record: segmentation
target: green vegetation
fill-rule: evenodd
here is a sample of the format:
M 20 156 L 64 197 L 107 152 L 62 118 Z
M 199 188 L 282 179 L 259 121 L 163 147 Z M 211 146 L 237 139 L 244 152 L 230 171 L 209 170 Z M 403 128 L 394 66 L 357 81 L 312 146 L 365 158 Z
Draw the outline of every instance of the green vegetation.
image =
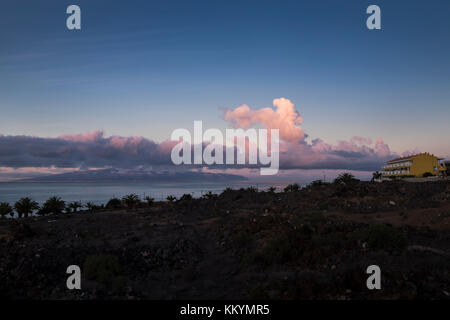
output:
M 147 202 L 148 206 L 152 206 L 153 202 L 154 202 L 154 198 L 150 197 L 151 196 L 146 196 L 145 199 Z
M 11 207 L 9 203 L 5 202 L 0 202 L 0 216 L 3 218 L 7 215 L 13 216 L 14 212 L 12 207 Z
M 425 172 L 424 174 L 423 172 L 423 177 L 429 177 L 433 176 L 433 174 L 429 172 Z
M 282 263 L 288 262 L 293 260 L 297 258 L 301 255 L 299 243 L 297 242 L 297 238 L 289 235 L 285 233 L 282 233 L 270 240 L 265 247 L 261 256 L 265 264 Z
M 335 184 L 346 184 L 346 185 L 360 181 L 361 180 L 356 179 L 353 174 L 347 173 L 342 173 L 332 182 Z
M 373 224 L 361 230 L 356 231 L 354 235 L 357 239 L 363 243 L 365 242 L 370 249 L 382 249 L 386 250 L 393 249 L 397 249 L 401 250 L 405 248 L 406 244 L 406 240 L 402 233 L 397 230 L 393 227 L 385 224 Z
M 91 212 L 95 211 L 98 207 L 92 202 L 87 202 L 85 206 L 88 210 L 90 212 Z
M 330 183 L 326 182 L 322 181 L 324 180 L 315 180 L 311 182 L 309 186 L 312 187 L 317 187 L 325 185 L 327 185 Z
M 269 295 L 267 293 L 264 288 L 260 285 L 257 285 L 250 290 L 249 295 L 249 299 L 252 300 L 266 300 L 270 299 Z
M 167 196 L 166 200 L 172 203 L 176 201 L 178 199 L 174 196 L 172 195 L 168 195 L 170 196 Z
M 106 205 L 106 208 L 111 209 L 118 209 L 122 208 L 122 203 L 120 199 L 117 198 L 113 198 L 109 200 Z
M 16 211 L 18 214 L 19 218 L 26 217 L 27 217 L 34 212 L 32 211 L 38 210 L 39 208 L 38 203 L 27 197 L 24 197 L 15 203 L 14 207 Z
M 208 192 L 202 196 L 205 199 L 212 199 L 217 198 L 217 195 L 213 193 L 210 191 Z
M 94 254 L 87 257 L 85 261 L 83 270 L 86 275 L 88 279 L 97 281 L 105 284 L 110 283 L 114 278 L 120 274 L 121 270 L 118 258 L 116 256 L 108 254 Z
M 126 207 L 130 209 L 132 209 L 136 207 L 140 202 L 139 196 L 135 194 L 131 194 L 127 195 L 122 198 L 122 202 L 125 203 Z
M 382 174 L 378 171 L 377 171 L 372 174 L 372 178 L 371 181 L 374 182 L 376 180 L 378 180 L 382 178 Z
M 37 214 L 41 215 L 52 214 L 58 214 L 63 212 L 65 208 L 65 203 L 60 197 L 54 196 L 52 197 L 51 197 L 47 200 L 46 201 L 37 213 Z
M 290 184 L 284 188 L 284 192 L 295 192 L 300 190 L 300 188 L 299 184 L 295 183 L 294 184 Z
M 188 201 L 193 200 L 193 198 L 191 194 L 184 194 L 180 197 L 179 201 Z
M 83 204 L 82 203 L 78 201 L 74 201 L 74 202 L 69 203 L 68 207 L 66 207 L 70 210 L 68 211 L 71 212 L 76 213 L 79 208 L 83 208 Z

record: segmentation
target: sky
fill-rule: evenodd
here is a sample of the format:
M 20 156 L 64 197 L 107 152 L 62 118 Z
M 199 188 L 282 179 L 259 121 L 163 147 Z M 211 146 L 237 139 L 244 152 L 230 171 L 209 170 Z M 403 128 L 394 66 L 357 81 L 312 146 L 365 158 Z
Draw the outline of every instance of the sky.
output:
M 68 135 L 102 132 L 101 143 L 110 143 L 112 137 L 139 137 L 149 143 L 164 143 L 175 128 L 193 128 L 193 120 L 202 120 L 207 127 L 224 129 L 240 121 L 236 118 L 225 119 L 226 113 L 245 105 L 256 110 L 269 107 L 276 111 L 274 99 L 289 99 L 302 121 L 298 125 L 305 134 L 302 141 L 286 141 L 314 146 L 319 142 L 334 153 L 350 149 L 371 154 L 368 164 L 349 169 L 371 169 L 391 156 L 420 151 L 450 157 L 450 144 L 446 141 L 450 133 L 450 18 L 450 2 L 446 1 L 225 1 L 41 1 L 3 0 L 0 9 L 0 132 L 7 141 L 0 141 L 0 167 L 12 167 L 11 162 L 26 161 L 19 157 L 26 154 L 27 166 L 33 166 L 28 146 L 41 138 L 44 144 L 68 142 Z M 81 7 L 81 30 L 66 29 L 66 7 L 75 3 Z M 381 7 L 381 30 L 368 30 L 366 9 L 371 3 Z M 25 142 L 16 149 L 10 140 L 16 136 L 24 136 Z M 59 158 L 52 162 L 36 160 L 35 167 L 58 165 Z M 354 136 L 372 140 L 371 144 L 355 143 Z M 383 151 L 377 162 L 372 158 L 388 145 L 389 153 Z M 322 167 L 336 168 L 336 163 L 324 161 Z M 304 150 L 294 146 L 296 156 Z M 375 149 L 380 138 L 384 147 Z

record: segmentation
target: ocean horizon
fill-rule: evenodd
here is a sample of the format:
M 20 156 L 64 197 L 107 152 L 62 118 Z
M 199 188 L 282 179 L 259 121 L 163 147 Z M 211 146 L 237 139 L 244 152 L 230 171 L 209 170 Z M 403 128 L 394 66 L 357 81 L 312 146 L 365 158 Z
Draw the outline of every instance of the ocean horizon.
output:
M 194 197 L 199 197 L 208 192 L 219 193 L 227 188 L 238 189 L 242 188 L 255 187 L 260 190 L 265 190 L 272 186 L 280 190 L 293 181 L 266 181 L 244 180 L 243 181 L 221 182 L 206 182 L 202 183 L 196 182 L 157 183 L 153 182 L 43 182 L 0 182 L 0 202 L 7 202 L 12 205 L 18 200 L 23 197 L 29 197 L 42 205 L 49 197 L 58 196 L 67 202 L 78 201 L 85 203 L 89 201 L 97 205 L 105 204 L 112 198 L 121 198 L 128 194 L 136 194 L 143 200 L 147 195 L 153 198 L 157 201 L 164 201 L 169 194 L 178 198 L 184 194 L 190 194 Z

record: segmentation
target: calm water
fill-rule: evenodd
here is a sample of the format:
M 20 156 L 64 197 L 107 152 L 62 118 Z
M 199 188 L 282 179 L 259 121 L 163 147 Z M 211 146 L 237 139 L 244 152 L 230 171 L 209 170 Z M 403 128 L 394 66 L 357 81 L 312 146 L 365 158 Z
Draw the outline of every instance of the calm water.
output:
M 281 182 L 263 182 L 241 181 L 239 182 L 215 183 L 173 183 L 169 184 L 157 183 L 85 183 L 51 183 L 29 182 L 6 182 L 0 183 L 0 202 L 8 202 L 12 205 L 19 199 L 23 197 L 29 197 L 41 204 L 50 197 L 57 195 L 67 202 L 74 201 L 79 201 L 84 202 L 91 201 L 98 205 L 104 204 L 113 197 L 120 198 L 127 194 L 134 193 L 139 195 L 142 199 L 146 196 L 150 196 L 158 200 L 165 200 L 168 195 L 172 195 L 179 197 L 186 193 L 190 193 L 196 198 L 207 192 L 219 193 L 227 187 L 235 189 L 252 186 L 265 190 L 270 186 L 274 186 L 280 189 L 289 183 Z

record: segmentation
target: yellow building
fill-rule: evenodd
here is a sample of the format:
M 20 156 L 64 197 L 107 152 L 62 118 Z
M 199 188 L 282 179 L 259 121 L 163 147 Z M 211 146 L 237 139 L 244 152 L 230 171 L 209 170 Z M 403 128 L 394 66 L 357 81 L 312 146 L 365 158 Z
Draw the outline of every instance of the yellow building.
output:
M 423 177 L 424 174 L 428 175 L 430 174 L 434 176 L 445 175 L 446 169 L 443 160 L 431 154 L 427 153 L 422 153 L 414 155 L 406 157 L 398 158 L 391 160 L 387 161 L 387 165 L 383 167 L 382 177 L 386 177 L 406 176 Z

